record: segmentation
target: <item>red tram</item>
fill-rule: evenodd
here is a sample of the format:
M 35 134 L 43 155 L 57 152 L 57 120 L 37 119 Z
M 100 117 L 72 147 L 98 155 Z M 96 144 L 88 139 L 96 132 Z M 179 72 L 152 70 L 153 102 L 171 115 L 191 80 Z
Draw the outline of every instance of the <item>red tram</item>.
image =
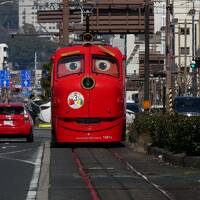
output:
M 94 42 L 84 42 L 81 44 L 76 44 L 58 49 L 52 57 L 53 66 L 52 71 L 51 89 L 52 93 L 51 101 L 52 105 L 52 143 L 95 142 L 119 142 L 124 140 L 125 132 L 125 72 L 124 57 L 118 49 L 104 44 L 94 44 Z

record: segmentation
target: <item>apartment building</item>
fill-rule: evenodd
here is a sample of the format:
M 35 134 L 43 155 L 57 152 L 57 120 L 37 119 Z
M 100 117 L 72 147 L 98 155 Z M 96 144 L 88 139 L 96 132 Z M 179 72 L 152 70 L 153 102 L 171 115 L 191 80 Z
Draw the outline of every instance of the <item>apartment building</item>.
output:
M 177 64 L 179 68 L 190 67 L 190 65 L 192 61 L 196 56 L 200 56 L 200 5 L 200 1 L 198 0 L 194 1 L 196 0 L 190 1 L 187 0 L 183 1 L 174 1 L 174 24 L 175 28 L 174 33 L 175 55 L 175 61 Z
M 23 27 L 24 24 L 31 24 L 35 26 L 36 31 L 51 33 L 55 33 L 59 32 L 58 25 L 57 23 L 47 23 L 39 24 L 37 20 L 37 11 L 40 10 L 55 10 L 59 8 L 60 4 L 60 0 L 19 0 L 19 28 Z

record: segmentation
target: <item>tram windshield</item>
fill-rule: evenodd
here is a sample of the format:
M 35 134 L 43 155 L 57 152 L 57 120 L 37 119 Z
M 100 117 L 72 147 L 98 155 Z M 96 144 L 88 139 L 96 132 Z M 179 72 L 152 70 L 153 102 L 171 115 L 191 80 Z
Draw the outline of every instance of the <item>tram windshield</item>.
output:
M 95 55 L 94 57 L 93 55 L 93 72 L 96 73 L 104 74 L 109 75 L 116 77 L 119 77 L 119 67 L 117 61 L 113 58 L 108 57 L 104 56 L 99 56 Z
M 75 56 L 70 56 L 61 58 L 58 63 L 57 71 L 57 75 L 59 78 L 67 75 L 79 73 L 82 73 L 84 69 L 84 56 L 82 55 L 73 55 Z

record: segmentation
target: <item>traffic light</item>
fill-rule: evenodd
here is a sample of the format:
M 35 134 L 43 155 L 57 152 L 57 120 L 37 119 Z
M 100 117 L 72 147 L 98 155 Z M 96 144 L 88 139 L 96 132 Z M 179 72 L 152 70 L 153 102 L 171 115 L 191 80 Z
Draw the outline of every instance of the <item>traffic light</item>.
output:
M 196 68 L 200 68 L 200 57 L 196 57 L 195 61 L 196 65 Z
M 196 68 L 196 61 L 194 60 L 193 59 L 190 65 L 191 68 L 194 69 Z

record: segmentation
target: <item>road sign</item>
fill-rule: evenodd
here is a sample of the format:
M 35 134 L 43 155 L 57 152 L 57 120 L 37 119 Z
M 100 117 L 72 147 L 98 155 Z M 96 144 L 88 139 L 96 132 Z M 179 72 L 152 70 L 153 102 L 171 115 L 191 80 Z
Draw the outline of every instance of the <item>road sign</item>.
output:
M 25 80 L 30 80 L 31 76 L 31 71 L 29 70 L 21 70 L 20 76 L 22 80 L 27 79 Z
M 0 70 L 0 79 L 10 79 L 10 71 L 6 70 Z
M 9 88 L 10 84 L 10 80 L 8 79 L 0 79 L 0 87 Z
M 31 85 L 31 81 L 29 80 L 21 80 L 21 84 L 23 88 L 30 87 Z

